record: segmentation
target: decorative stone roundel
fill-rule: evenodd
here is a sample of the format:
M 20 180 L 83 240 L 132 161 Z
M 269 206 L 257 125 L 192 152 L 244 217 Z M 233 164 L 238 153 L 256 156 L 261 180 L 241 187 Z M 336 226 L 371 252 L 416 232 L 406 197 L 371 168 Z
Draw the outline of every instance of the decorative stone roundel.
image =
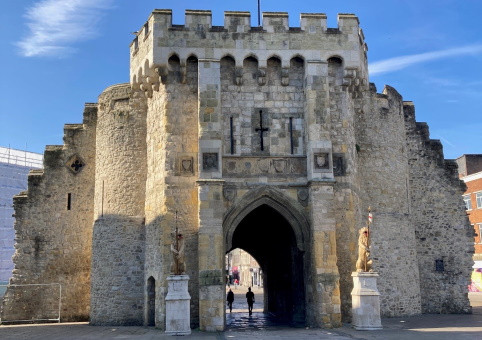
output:
M 297 193 L 298 195 L 298 199 L 302 201 L 304 201 L 308 199 L 309 193 L 308 189 L 304 188 L 300 188 Z
M 223 195 L 228 201 L 232 201 L 236 198 L 237 194 L 237 191 L 235 187 L 225 187 L 223 190 Z
M 79 155 L 75 154 L 69 158 L 69 159 L 65 164 L 65 165 L 72 173 L 77 174 L 82 171 L 82 170 L 86 165 L 86 164 L 82 158 Z

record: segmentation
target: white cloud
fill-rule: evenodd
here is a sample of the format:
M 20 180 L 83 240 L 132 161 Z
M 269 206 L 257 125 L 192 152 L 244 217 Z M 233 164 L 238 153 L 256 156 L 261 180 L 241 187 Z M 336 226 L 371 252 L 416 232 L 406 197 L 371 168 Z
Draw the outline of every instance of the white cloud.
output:
M 20 54 L 27 57 L 40 56 L 49 56 L 64 57 L 76 50 L 71 45 L 76 42 L 91 39 L 97 34 L 97 25 L 101 12 L 112 7 L 113 0 L 42 0 L 29 9 L 25 16 L 27 20 L 27 25 L 29 29 L 29 35 L 16 44 L 20 49 Z
M 482 44 L 475 44 L 477 45 L 472 45 L 461 47 L 438 51 L 424 53 L 420 54 L 398 57 L 388 59 L 372 63 L 369 64 L 369 71 L 370 75 L 374 75 L 396 71 L 403 69 L 415 64 L 426 62 L 434 60 L 456 56 L 475 54 L 478 54 L 482 52 Z

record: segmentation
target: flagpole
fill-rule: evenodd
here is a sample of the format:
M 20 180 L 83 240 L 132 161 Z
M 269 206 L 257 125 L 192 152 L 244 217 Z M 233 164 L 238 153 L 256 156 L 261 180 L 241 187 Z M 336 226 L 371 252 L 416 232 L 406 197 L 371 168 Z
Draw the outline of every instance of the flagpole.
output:
M 179 244 L 178 233 L 177 216 L 177 209 L 175 212 L 175 232 L 176 246 L 176 250 L 179 252 Z M 178 275 L 179 273 L 179 259 L 178 257 L 179 253 L 176 256 L 176 273 L 174 274 Z
M 370 246 L 370 226 L 372 222 L 372 219 L 371 208 L 369 205 L 368 209 L 368 213 L 367 230 L 367 247 L 369 250 Z M 369 252 L 367 250 L 365 260 L 365 272 L 367 271 L 367 267 L 368 257 Z
M 260 23 L 260 0 L 258 0 L 258 27 L 261 26 Z

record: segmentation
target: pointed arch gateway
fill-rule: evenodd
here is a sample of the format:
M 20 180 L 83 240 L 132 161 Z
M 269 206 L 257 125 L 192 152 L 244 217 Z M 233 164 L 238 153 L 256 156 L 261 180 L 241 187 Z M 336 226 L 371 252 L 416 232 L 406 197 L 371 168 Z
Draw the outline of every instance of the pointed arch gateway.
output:
M 291 323 L 305 324 L 306 313 L 305 288 L 309 271 L 309 224 L 297 203 L 292 201 L 280 191 L 269 187 L 260 187 L 249 192 L 233 207 L 226 213 L 223 223 L 226 252 L 238 247 L 250 253 L 258 262 L 263 272 L 264 292 L 264 310 Z

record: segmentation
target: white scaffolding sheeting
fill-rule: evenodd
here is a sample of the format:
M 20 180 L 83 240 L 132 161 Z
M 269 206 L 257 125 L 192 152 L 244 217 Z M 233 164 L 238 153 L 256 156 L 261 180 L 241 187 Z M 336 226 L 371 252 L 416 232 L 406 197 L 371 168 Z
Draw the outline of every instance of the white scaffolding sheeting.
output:
M 19 165 L 31 168 L 43 168 L 43 154 L 36 153 L 25 151 L 8 148 L 0 147 L 0 163 Z
M 28 174 L 31 169 L 43 168 L 43 155 L 35 153 L 7 148 L 0 147 L 0 282 L 7 282 L 10 278 L 13 267 L 12 257 L 14 253 L 14 242 L 15 234 L 14 230 L 13 205 L 13 196 L 17 195 L 22 191 L 27 190 Z

